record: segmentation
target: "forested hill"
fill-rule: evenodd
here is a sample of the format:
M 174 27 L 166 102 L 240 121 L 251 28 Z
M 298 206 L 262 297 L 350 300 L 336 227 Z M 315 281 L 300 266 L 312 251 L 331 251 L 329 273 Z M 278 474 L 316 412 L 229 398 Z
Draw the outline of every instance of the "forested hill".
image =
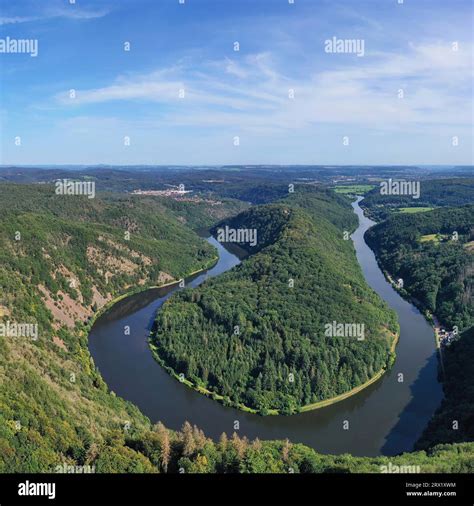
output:
M 202 197 L 187 198 L 174 199 L 169 197 L 105 192 L 100 194 L 100 198 L 90 199 L 86 197 L 68 198 L 55 194 L 55 187 L 51 184 L 24 184 L 0 183 L 0 197 L 3 203 L 0 207 L 0 213 L 10 212 L 23 213 L 45 213 L 61 219 L 105 224 L 117 226 L 123 229 L 129 225 L 134 226 L 134 219 L 140 222 L 140 233 L 144 236 L 148 234 L 156 239 L 168 239 L 176 235 L 176 225 L 180 228 L 180 233 L 186 233 L 195 239 L 195 235 L 179 225 L 184 224 L 193 229 L 211 226 L 218 221 L 242 211 L 249 206 L 243 202 L 233 199 Z
M 52 470 L 54 465 L 81 460 L 102 443 L 110 430 L 122 429 L 127 419 L 134 428 L 145 427 L 148 422 L 136 407 L 111 394 L 95 369 L 87 347 L 86 323 L 94 312 L 115 296 L 149 285 L 158 285 L 213 263 L 215 250 L 150 199 L 115 197 L 89 199 L 82 195 L 54 195 L 54 187 L 46 185 L 22 185 L 0 184 L 0 321 L 2 328 L 0 339 L 0 470 L 14 472 Z M 5 330 L 6 325 L 38 325 L 35 335 L 23 336 Z M 132 451 L 123 449 L 117 458 L 130 459 L 134 456 L 138 468 L 144 460 Z
M 349 200 L 344 196 L 334 193 L 331 189 L 317 188 L 307 185 L 297 186 L 297 190 L 286 198 L 280 201 L 290 205 L 294 208 L 302 209 L 314 220 L 319 220 L 328 221 L 334 225 L 342 232 L 355 230 L 358 224 L 358 219 L 352 208 Z
M 474 304 L 473 300 L 474 280 L 474 204 L 455 208 L 442 208 L 428 212 L 413 214 L 398 214 L 375 226 L 367 232 L 366 238 L 370 246 L 374 249 L 383 268 L 396 278 L 403 278 L 403 289 L 416 299 L 421 306 L 436 315 L 442 323 L 450 328 L 457 325 L 460 331 L 474 325 Z
M 41 314 L 44 325 L 49 318 L 43 310 L 44 305 L 60 323 L 70 322 L 70 326 L 82 321 L 107 300 L 126 289 L 155 285 L 179 278 L 210 263 L 215 255 L 212 248 L 172 216 L 165 213 L 151 199 L 127 198 L 88 198 L 84 196 L 54 195 L 54 187 L 0 185 L 0 194 L 2 227 L 0 233 L 0 257 L 2 264 L 0 306 L 4 306 L 14 312 L 17 318 L 37 317 Z M 36 309 L 37 314 L 31 315 L 31 303 Z
M 297 192 L 281 202 L 250 209 L 220 227 L 257 230 L 258 245 L 246 247 L 252 254 L 237 267 L 195 289 L 186 289 L 172 297 L 158 313 L 152 345 L 158 360 L 196 386 L 209 390 L 215 398 L 222 396 L 225 403 L 239 406 L 244 405 L 265 415 L 273 410 L 288 414 L 296 412 L 306 405 L 344 393 L 370 379 L 390 362 L 390 347 L 398 328 L 395 315 L 367 285 L 357 262 L 353 246 L 343 232 L 354 228 L 351 205 L 339 197 L 315 190 L 304 190 L 299 196 Z M 328 335 L 326 325 L 334 322 L 345 325 L 358 325 L 366 330 L 360 341 L 355 335 Z M 322 216 L 330 216 L 337 226 Z
M 388 457 L 359 458 L 348 455 L 322 455 L 303 445 L 284 441 L 250 441 L 237 435 L 222 436 L 219 442 L 212 441 L 197 428 L 186 423 L 180 432 L 169 431 L 160 424 L 154 425 L 132 404 L 125 401 L 110 391 L 91 361 L 87 345 L 86 328 L 55 328 L 54 316 L 48 312 L 41 295 L 36 291 L 31 275 L 53 275 L 59 262 L 67 261 L 66 267 L 75 272 L 80 273 L 82 249 L 73 247 L 75 236 L 96 242 L 110 255 L 121 262 L 114 269 L 117 276 L 116 293 L 120 293 L 131 280 L 124 267 L 137 259 L 134 253 L 146 256 L 149 246 L 160 255 L 151 259 L 170 266 L 169 273 L 179 276 L 183 270 L 198 268 L 200 262 L 194 254 L 203 243 L 159 208 L 154 199 L 109 198 L 89 200 L 73 197 L 63 199 L 52 197 L 47 187 L 0 185 L 0 215 L 2 220 L 0 248 L 2 267 L 0 278 L 2 297 L 0 316 L 3 320 L 17 321 L 27 317 L 51 325 L 51 331 L 41 333 L 36 341 L 15 337 L 0 337 L 0 473 L 53 472 L 77 472 L 76 466 L 89 466 L 93 473 L 156 473 L 184 471 L 188 473 L 248 472 L 309 473 L 332 472 L 379 472 L 388 466 L 419 466 L 420 472 L 473 472 L 474 443 L 442 445 L 424 451 Z M 173 227 L 175 250 L 163 248 L 167 231 L 160 228 L 163 224 Z M 103 276 L 96 277 L 95 267 L 85 265 L 84 278 L 96 286 Z M 134 225 L 130 243 L 123 240 L 123 224 L 132 215 Z M 128 249 L 122 250 L 97 239 L 98 235 Z M 71 300 L 58 292 L 53 305 Z M 11 233 L 21 231 L 21 240 L 17 243 Z M 93 215 L 104 207 L 107 213 Z M 142 272 L 146 276 L 149 265 Z
M 445 397 L 441 405 L 435 413 L 417 444 L 415 449 L 425 449 L 441 443 L 464 442 L 474 442 L 474 326 L 459 335 L 461 336 L 451 344 L 443 349 L 443 355 L 444 373 L 442 377 Z
M 365 210 L 368 216 L 377 221 L 381 221 L 387 219 L 393 212 L 406 207 L 429 207 L 433 208 L 449 206 L 453 207 L 472 203 L 474 192 L 474 178 L 453 178 L 447 179 L 420 180 L 420 195 L 418 199 L 414 199 L 411 195 L 382 195 L 379 186 L 367 193 L 361 205 Z

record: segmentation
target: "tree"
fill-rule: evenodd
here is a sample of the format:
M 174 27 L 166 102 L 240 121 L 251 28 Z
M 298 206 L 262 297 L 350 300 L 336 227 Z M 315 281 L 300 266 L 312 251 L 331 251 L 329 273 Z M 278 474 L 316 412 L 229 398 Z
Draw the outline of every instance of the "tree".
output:
M 188 421 L 185 421 L 182 428 L 183 456 L 190 456 L 194 453 L 196 449 L 196 445 L 194 437 L 193 429 L 191 425 Z
M 285 463 L 288 461 L 291 448 L 291 444 L 289 440 L 287 438 L 284 442 L 282 449 L 282 458 Z
M 245 437 L 241 439 L 236 432 L 234 432 L 232 438 L 232 444 L 237 453 L 237 456 L 241 459 L 242 459 L 248 446 L 248 441 L 246 437 Z
M 169 434 L 167 429 L 163 434 L 161 441 L 161 445 L 160 456 L 161 465 L 165 473 L 167 473 L 170 459 L 171 451 L 171 447 L 170 443 Z

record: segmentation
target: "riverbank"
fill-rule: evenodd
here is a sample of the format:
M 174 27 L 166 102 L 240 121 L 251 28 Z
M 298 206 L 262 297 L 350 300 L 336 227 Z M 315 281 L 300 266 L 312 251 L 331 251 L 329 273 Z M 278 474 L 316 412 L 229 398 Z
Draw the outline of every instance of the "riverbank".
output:
M 85 326 L 87 332 L 90 330 L 95 322 L 107 311 L 120 301 L 129 297 L 149 290 L 156 289 L 165 288 L 170 286 L 174 286 L 179 284 L 181 280 L 175 280 L 159 285 L 145 285 L 126 292 L 113 298 L 97 310 Z M 195 275 L 206 271 L 212 268 L 218 261 L 220 256 L 216 256 L 209 260 L 209 261 L 205 266 L 186 275 L 183 279 L 187 279 Z
M 439 321 L 436 316 L 432 313 L 416 298 L 408 293 L 408 291 L 402 288 L 399 288 L 395 282 L 392 276 L 384 267 L 381 263 L 377 255 L 374 250 L 374 252 L 378 267 L 379 267 L 385 278 L 402 298 L 417 308 L 434 330 L 435 340 L 438 350 L 441 347 L 438 333 L 441 328 Z
M 179 430 L 185 420 L 203 429 L 213 440 L 218 440 L 223 430 L 232 433 L 236 419 L 240 422 L 239 436 L 251 439 L 287 439 L 308 445 L 321 453 L 336 454 L 350 453 L 357 456 L 393 455 L 411 450 L 419 437 L 420 427 L 424 427 L 442 400 L 442 390 L 438 380 L 436 351 L 431 328 L 421 314 L 394 291 L 378 267 L 373 253 L 363 239 L 363 233 L 372 225 L 363 216 L 358 205 L 353 206 L 360 219 L 360 225 L 352 237 L 358 260 L 368 284 L 397 312 L 399 322 L 404 322 L 400 330 L 392 329 L 393 334 L 400 334 L 396 347 L 396 362 L 388 368 L 379 382 L 374 377 L 373 384 L 344 399 L 320 409 L 307 410 L 295 416 L 262 416 L 213 401 L 211 397 L 182 384 L 156 361 L 149 347 L 150 326 L 163 303 L 170 297 L 170 288 L 132 296 L 130 304 L 122 302 L 100 319 L 89 334 L 89 348 L 95 366 L 110 389 L 139 408 L 154 423 L 159 421 L 174 430 Z M 207 280 L 220 275 L 239 263 L 238 258 L 214 239 L 207 239 L 219 252 L 219 262 L 209 271 L 199 275 L 186 283 L 187 287 L 196 287 Z M 349 431 L 340 431 L 340 422 L 345 419 L 356 420 Z M 404 383 L 397 382 L 396 371 L 404 371 Z M 124 335 L 123 327 L 130 324 L 130 335 Z M 386 342 L 396 345 L 386 333 Z M 391 365 L 387 359 L 383 365 Z
M 380 379 L 383 375 L 391 366 L 383 368 L 371 378 L 367 381 L 360 385 L 354 388 L 349 391 L 332 398 L 320 401 L 319 402 L 304 406 L 301 409 L 302 412 L 309 411 L 325 407 L 336 403 L 346 399 L 358 393 L 366 388 Z M 393 362 L 395 358 L 395 350 L 399 340 L 399 334 L 394 334 L 390 349 L 391 357 L 391 362 Z
M 412 296 L 404 289 L 399 289 L 390 273 L 384 268 L 376 254 L 375 253 L 376 260 L 379 267 L 386 279 L 401 297 L 408 302 L 416 307 L 433 329 L 434 337 L 437 351 L 438 352 L 439 361 L 444 378 L 445 372 L 441 342 L 440 337 L 441 326 L 435 314 L 431 313 L 418 299 Z
M 208 384 L 197 377 L 193 377 L 192 379 L 186 378 L 182 372 L 184 368 L 180 365 L 174 364 L 178 371 L 170 366 L 167 355 L 161 351 L 159 343 L 155 337 L 158 329 L 155 326 L 148 337 L 148 344 L 152 352 L 153 357 L 167 372 L 170 376 L 184 384 L 191 389 L 214 400 L 218 401 L 224 405 L 235 408 L 248 413 L 258 414 L 262 416 L 286 414 L 295 414 L 319 409 L 337 403 L 355 395 L 371 385 L 381 378 L 386 371 L 390 369 L 395 360 L 395 350 L 399 337 L 399 327 L 393 329 L 393 333 L 387 329 L 382 330 L 380 339 L 385 338 L 385 330 L 390 332 L 386 339 L 388 355 L 385 364 L 374 374 L 371 370 L 372 376 L 366 375 L 367 381 L 361 383 L 346 391 L 334 396 L 301 406 L 293 407 L 287 410 L 283 414 L 274 404 L 274 408 L 267 408 L 251 407 L 239 402 L 233 400 L 227 395 L 223 395 L 219 392 L 213 391 L 207 388 Z M 351 231 L 354 233 L 360 225 L 360 224 Z M 342 387 L 335 391 L 341 391 Z
M 257 414 L 263 416 L 282 415 L 277 409 L 268 409 L 263 413 L 243 404 L 232 403 L 230 399 L 209 390 L 204 387 L 195 384 L 191 381 L 178 374 L 160 358 L 158 351 L 158 347 L 153 341 L 153 329 L 149 337 L 148 342 L 153 356 L 157 363 L 161 366 L 174 378 L 188 387 L 199 393 L 211 398 L 216 401 L 220 402 L 225 406 L 229 406 L 248 413 Z M 390 366 L 383 368 L 379 371 L 371 378 L 362 384 L 352 389 L 337 396 L 303 406 L 293 414 L 316 410 L 336 403 L 344 400 L 358 393 L 379 380 L 390 367 Z M 393 338 L 390 349 L 390 360 L 393 364 L 396 346 L 399 340 L 399 334 L 392 334 Z
M 153 329 L 149 337 L 148 343 L 153 356 L 157 363 L 167 371 L 169 375 L 193 390 L 214 400 L 220 402 L 225 406 L 233 407 L 245 412 L 255 414 L 260 414 L 258 411 L 243 404 L 235 404 L 221 395 L 211 391 L 201 386 L 195 384 L 177 373 L 160 358 L 158 351 L 158 346 L 153 341 Z M 272 412 L 267 414 L 278 414 L 277 410 L 271 410 Z
M 444 365 L 442 359 L 442 348 L 439 336 L 439 334 L 441 327 L 435 314 L 433 314 L 415 297 L 409 294 L 407 290 L 399 287 L 392 276 L 381 262 L 376 250 L 371 248 L 374 254 L 377 265 L 387 281 L 388 281 L 397 294 L 405 300 L 416 307 L 433 329 L 436 346 L 439 353 L 441 366 L 444 370 Z M 366 214 L 367 209 L 361 208 L 364 216 L 370 220 L 372 220 L 371 214 Z

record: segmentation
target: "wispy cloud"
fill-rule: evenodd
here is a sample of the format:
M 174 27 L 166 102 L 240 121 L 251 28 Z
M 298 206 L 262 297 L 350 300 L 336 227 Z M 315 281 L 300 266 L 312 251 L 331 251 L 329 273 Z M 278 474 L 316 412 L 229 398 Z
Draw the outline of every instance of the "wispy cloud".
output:
M 82 159 L 86 141 L 89 160 L 141 160 L 220 161 L 263 161 L 314 162 L 318 156 L 331 163 L 384 162 L 463 163 L 472 159 L 472 32 L 469 22 L 473 13 L 469 0 L 417 2 L 379 2 L 344 0 L 299 0 L 293 4 L 257 0 L 253 2 L 225 1 L 188 2 L 181 6 L 155 0 L 77 0 L 74 6 L 63 0 L 9 2 L 2 0 L 2 23 L 10 31 L 41 36 L 43 58 L 6 57 L 2 86 L 3 105 L 9 114 L 1 144 L 11 160 L 20 155 L 35 158 L 38 150 L 46 161 L 56 149 L 66 158 Z M 325 53 L 325 40 L 333 37 L 365 40 L 364 58 L 349 54 Z M 125 134 L 133 139 L 132 145 L 114 155 Z M 21 151 L 9 140 L 20 134 L 26 139 Z M 341 137 L 351 135 L 350 149 L 342 148 Z M 451 137 L 458 134 L 462 140 L 457 148 L 451 147 Z M 130 52 L 122 52 L 124 39 L 132 43 Z M 243 139 L 238 149 L 231 141 L 236 134 Z M 233 52 L 233 42 L 240 41 L 240 52 Z M 70 98 L 68 89 L 75 88 L 75 98 Z M 459 46 L 456 52 L 451 44 L 457 39 Z
M 460 96 L 458 91 L 472 79 L 471 65 L 472 45 L 460 44 L 458 51 L 453 51 L 450 41 L 410 45 L 404 55 L 380 52 L 361 62 L 359 58 L 352 64 L 321 71 L 316 69 L 305 79 L 293 79 L 279 71 L 272 53 L 251 54 L 239 59 L 227 58 L 221 61 L 203 62 L 198 73 L 180 65 L 143 75 L 119 77 L 111 84 L 98 89 L 78 90 L 75 100 L 64 94 L 56 97 L 58 104 L 78 107 L 112 101 L 138 101 L 170 106 L 160 110 L 156 120 L 177 126 L 226 127 L 266 131 L 305 129 L 317 124 L 334 123 L 373 126 L 392 129 L 408 124 L 470 124 L 470 96 Z M 401 100 L 397 95 L 401 88 L 404 96 Z M 184 90 L 184 97 L 180 98 L 180 90 Z M 332 54 L 327 58 L 338 58 Z
M 36 15 L 28 16 L 0 16 L 0 25 L 8 25 L 26 23 L 54 19 L 69 19 L 86 20 L 100 18 L 108 14 L 110 11 L 105 9 L 95 10 L 90 10 L 79 8 L 76 5 L 72 4 L 68 7 L 63 7 L 59 6 L 55 7 L 47 7 L 41 12 Z
M 0 17 L 0 25 L 2 25 L 24 23 L 32 21 L 39 19 L 38 17 L 30 16 L 13 16 L 11 17 Z

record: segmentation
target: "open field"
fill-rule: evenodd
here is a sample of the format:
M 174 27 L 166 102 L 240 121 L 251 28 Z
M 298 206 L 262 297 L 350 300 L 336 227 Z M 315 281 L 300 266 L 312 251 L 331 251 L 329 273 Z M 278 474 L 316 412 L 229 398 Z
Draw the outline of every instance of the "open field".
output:
M 419 238 L 419 242 L 421 243 L 432 242 L 438 243 L 442 240 L 446 238 L 446 236 L 442 234 L 426 234 L 428 235 L 423 235 Z
M 427 212 L 432 210 L 435 208 L 429 207 L 404 207 L 398 209 L 398 212 L 403 213 L 413 214 L 414 213 Z
M 345 194 L 354 194 L 363 195 L 367 193 L 375 187 L 374 185 L 368 185 L 361 184 L 357 185 L 348 185 L 333 187 L 333 188 L 336 193 Z

